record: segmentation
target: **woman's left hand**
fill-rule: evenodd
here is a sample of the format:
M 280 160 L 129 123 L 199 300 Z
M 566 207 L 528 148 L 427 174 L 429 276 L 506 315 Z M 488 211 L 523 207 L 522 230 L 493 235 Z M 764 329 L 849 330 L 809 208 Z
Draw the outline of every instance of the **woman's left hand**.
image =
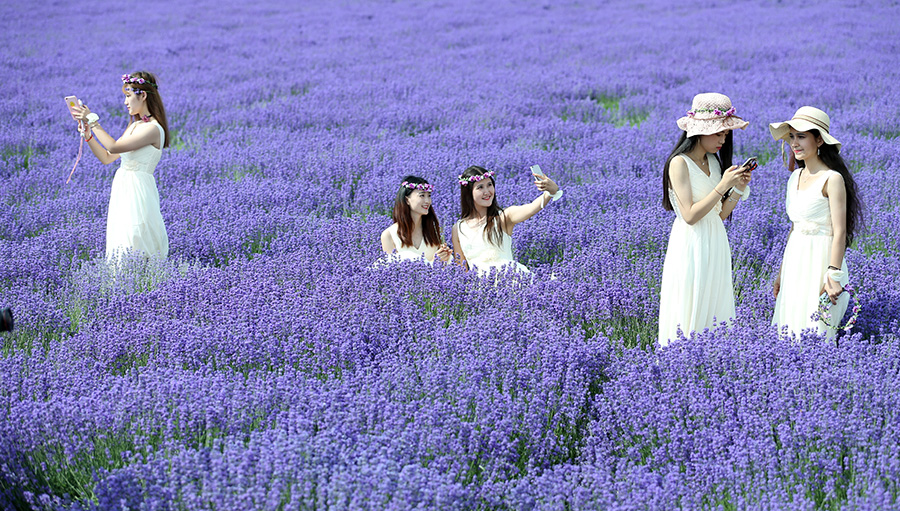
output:
M 83 104 L 81 105 L 72 107 L 72 110 L 77 121 L 86 123 L 86 118 L 91 112 L 87 105 Z
M 442 244 L 436 252 L 435 255 L 437 257 L 443 262 L 447 262 L 451 260 L 453 253 L 450 248 L 446 244 Z
M 539 191 L 546 191 L 553 195 L 557 193 L 559 189 L 558 185 L 551 179 L 545 175 L 540 175 L 532 174 L 535 179 L 535 184 Z
M 832 303 L 832 304 L 836 304 L 839 296 L 844 290 L 840 284 L 829 277 L 828 277 L 822 291 L 827 293 Z

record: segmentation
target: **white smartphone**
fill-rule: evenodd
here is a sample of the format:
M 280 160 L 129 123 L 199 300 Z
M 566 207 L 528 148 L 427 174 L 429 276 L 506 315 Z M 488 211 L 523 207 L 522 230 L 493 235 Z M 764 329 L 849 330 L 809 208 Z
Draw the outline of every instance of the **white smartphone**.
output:
M 534 176 L 543 177 L 544 175 L 539 165 L 534 165 L 529 168 Z
M 70 113 L 75 120 L 75 113 L 73 109 L 74 107 L 78 107 L 82 105 L 81 101 L 77 97 L 73 95 L 74 96 L 69 96 L 65 97 L 65 100 Z

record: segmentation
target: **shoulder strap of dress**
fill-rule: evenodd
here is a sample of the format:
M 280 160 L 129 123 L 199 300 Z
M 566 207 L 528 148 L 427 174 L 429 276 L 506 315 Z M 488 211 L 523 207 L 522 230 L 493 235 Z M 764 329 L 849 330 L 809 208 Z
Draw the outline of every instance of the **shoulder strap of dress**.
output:
M 467 235 L 463 230 L 463 228 L 465 224 L 465 219 L 459 219 L 456 223 L 457 231 L 458 235 L 467 236 Z

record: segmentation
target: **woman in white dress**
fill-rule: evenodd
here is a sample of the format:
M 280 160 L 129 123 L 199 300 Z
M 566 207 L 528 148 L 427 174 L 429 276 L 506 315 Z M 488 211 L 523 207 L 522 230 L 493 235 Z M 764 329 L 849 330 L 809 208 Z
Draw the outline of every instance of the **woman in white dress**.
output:
M 452 239 L 455 253 L 461 265 L 475 269 L 482 275 L 494 268 L 500 268 L 510 265 L 520 272 L 530 273 L 527 267 L 515 261 L 512 252 L 512 233 L 515 226 L 535 215 L 551 202 L 560 198 L 562 193 L 557 184 L 544 174 L 533 174 L 536 187 L 543 193 L 531 203 L 502 208 L 498 206 L 495 190 L 494 172 L 479 166 L 470 166 L 458 178 L 461 189 L 461 209 L 462 219 L 455 224 L 452 230 Z
M 662 273 L 658 341 L 664 347 L 677 336 L 679 328 L 687 337 L 691 332 L 714 326 L 716 322 L 732 319 L 735 312 L 730 248 L 723 222 L 732 212 L 740 200 L 749 196 L 750 168 L 732 165 L 733 129 L 746 127 L 749 123 L 735 115 L 736 111 L 728 97 L 717 93 L 704 93 L 694 96 L 691 110 L 676 122 L 682 131 L 679 141 L 667 160 L 663 171 L 663 207 L 667 210 L 674 210 L 676 217 L 671 230 Z
M 424 258 L 425 262 L 432 263 L 436 257 L 447 263 L 452 255 L 448 246 L 442 242 L 439 222 L 432 206 L 432 198 L 433 186 L 424 179 L 414 176 L 405 176 L 396 195 L 392 216 L 394 223 L 382 232 L 381 241 L 383 251 L 391 258 L 402 260 L 416 260 Z
M 786 195 L 786 209 L 792 224 L 779 273 L 773 285 L 776 304 L 772 323 L 787 327 L 790 332 L 797 334 L 805 328 L 814 328 L 832 339 L 847 308 L 850 297 L 843 289 L 848 282 L 848 272 L 844 255 L 861 220 L 861 207 L 855 182 L 840 154 L 841 143 L 830 134 L 830 119 L 826 113 L 814 107 L 805 106 L 798 109 L 790 121 L 770 124 L 770 132 L 775 139 L 787 141 L 790 146 L 789 177 Z M 820 297 L 825 292 L 833 305 L 830 309 L 832 328 L 828 328 L 825 323 L 811 318 L 818 309 Z M 795 164 L 800 167 L 794 172 Z
M 102 164 L 110 164 L 121 157 L 122 162 L 113 179 L 107 219 L 106 246 L 106 260 L 117 259 L 129 251 L 137 251 L 150 256 L 167 257 L 169 246 L 167 234 L 161 213 L 159 195 L 153 173 L 161 157 L 162 149 L 169 146 L 169 133 L 165 111 L 158 89 L 156 76 L 148 72 L 141 71 L 122 76 L 124 101 L 132 120 L 123 134 L 116 140 L 101 127 L 98 115 L 91 112 L 86 105 L 73 108 L 76 118 L 82 125 L 89 147 Z

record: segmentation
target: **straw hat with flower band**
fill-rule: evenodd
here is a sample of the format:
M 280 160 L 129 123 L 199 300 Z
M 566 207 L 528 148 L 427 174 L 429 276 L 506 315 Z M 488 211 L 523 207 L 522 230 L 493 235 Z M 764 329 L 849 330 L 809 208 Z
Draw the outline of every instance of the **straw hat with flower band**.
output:
M 702 93 L 694 96 L 691 109 L 687 113 L 687 115 L 677 120 L 678 127 L 685 131 L 688 137 L 699 135 L 710 135 L 737 128 L 744 129 L 749 123 L 736 115 L 736 110 L 728 96 L 718 93 Z
M 839 152 L 842 144 L 830 134 L 830 118 L 825 112 L 817 108 L 809 106 L 803 106 L 797 110 L 791 120 L 778 123 L 770 123 L 769 128 L 770 132 L 775 140 L 779 140 L 788 141 L 788 137 L 790 132 L 790 128 L 800 132 L 807 132 L 813 130 L 817 130 L 820 134 L 824 143 L 835 146 Z

